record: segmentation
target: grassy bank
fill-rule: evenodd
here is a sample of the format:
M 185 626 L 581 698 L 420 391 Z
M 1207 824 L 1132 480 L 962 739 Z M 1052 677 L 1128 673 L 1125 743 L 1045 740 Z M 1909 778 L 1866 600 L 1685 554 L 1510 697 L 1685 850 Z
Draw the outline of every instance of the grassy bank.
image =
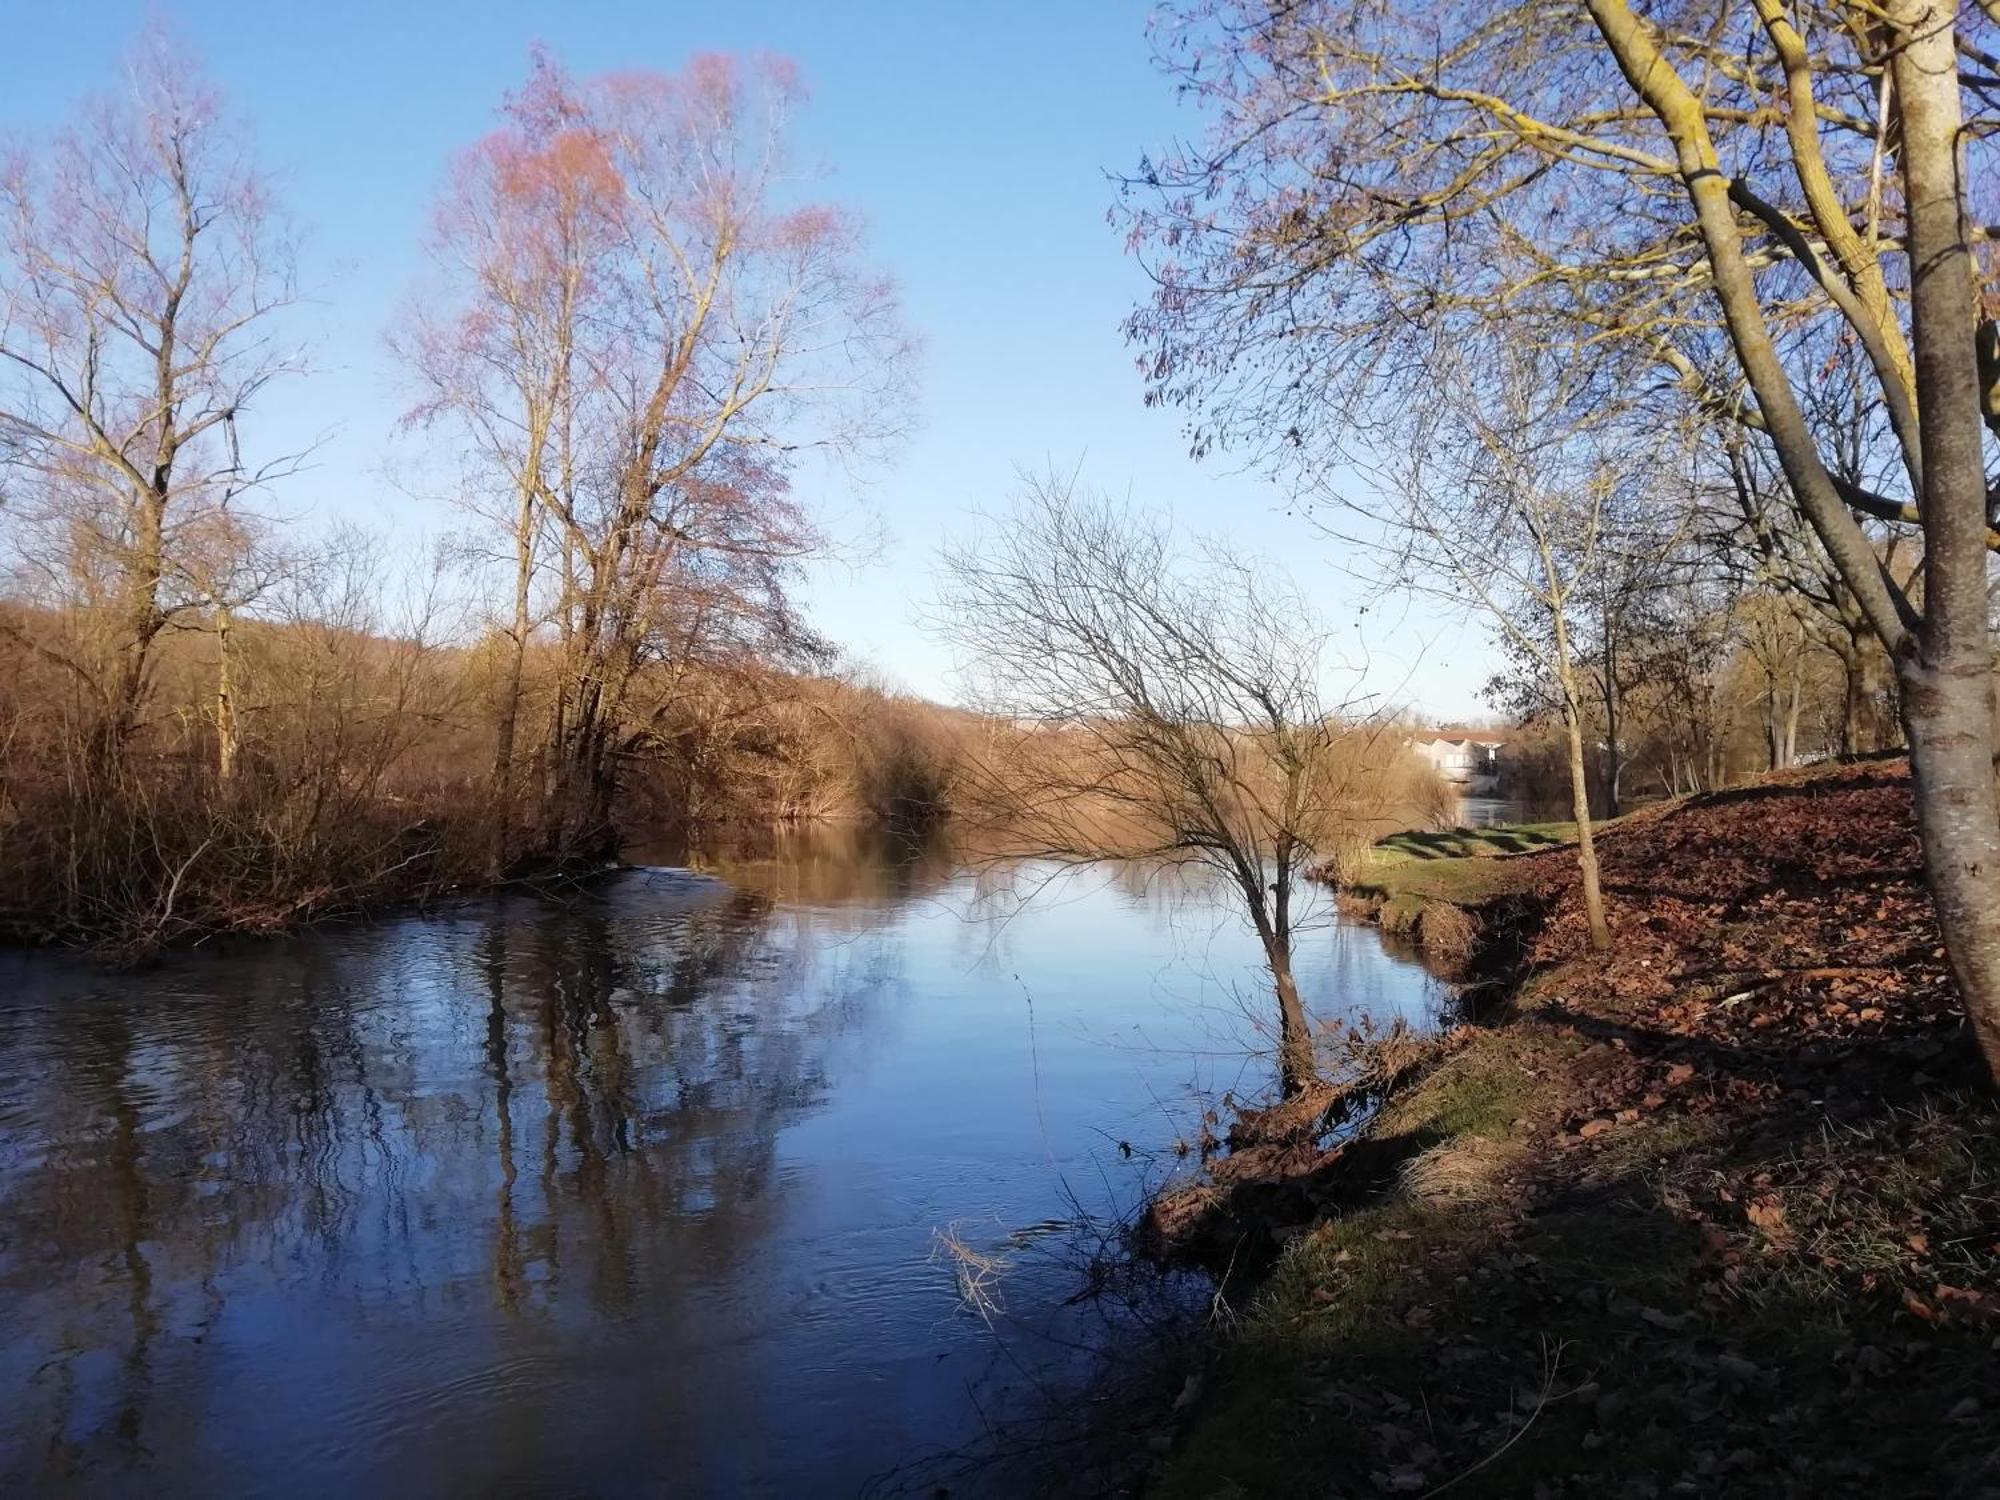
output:
M 1341 908 L 1349 915 L 1377 923 L 1391 938 L 1417 947 L 1441 972 L 1458 975 L 1470 967 L 1479 952 L 1478 924 L 1470 914 L 1524 888 L 1533 867 L 1514 857 L 1564 847 L 1576 838 L 1573 822 L 1541 822 L 1466 829 L 1395 832 L 1330 864 L 1318 873 L 1337 888 Z
M 1217 1363 L 1206 1401 L 1153 1489 L 1166 1496 L 1397 1494 L 1593 1496 L 1996 1493 L 2000 1442 L 1992 1421 L 2000 1339 L 2000 1114 L 1986 1094 L 1937 950 L 1901 768 L 1871 765 L 1799 776 L 1662 810 L 1610 831 L 1601 844 L 1617 950 L 1589 957 L 1568 853 L 1386 852 L 1377 869 L 1383 898 L 1461 899 L 1509 927 L 1515 952 L 1507 999 L 1387 1102 L 1361 1140 L 1288 1163 L 1322 1208 L 1306 1226 L 1276 1226 L 1283 1249 Z

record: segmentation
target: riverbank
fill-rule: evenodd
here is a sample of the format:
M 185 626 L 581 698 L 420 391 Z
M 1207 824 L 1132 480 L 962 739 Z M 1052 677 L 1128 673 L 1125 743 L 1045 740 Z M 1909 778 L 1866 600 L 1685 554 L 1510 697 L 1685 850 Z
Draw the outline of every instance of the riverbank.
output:
M 1352 901 L 1460 912 L 1477 931 L 1478 959 L 1499 972 L 1477 1019 L 1395 1081 L 1365 1132 L 1345 1145 L 1290 1154 L 1276 1170 L 1310 1186 L 1311 1221 L 1278 1227 L 1276 1259 L 1205 1385 L 1209 1393 L 1151 1490 L 1163 1496 L 1410 1493 L 1570 1496 L 1881 1493 L 1985 1494 L 2000 1484 L 1992 1376 L 2000 1343 L 2000 1124 L 1945 973 L 1921 877 L 1905 766 L 1881 763 L 1818 770 L 1642 813 L 1607 831 L 1600 844 L 1616 949 L 1589 955 L 1570 851 L 1464 852 L 1386 862 Z

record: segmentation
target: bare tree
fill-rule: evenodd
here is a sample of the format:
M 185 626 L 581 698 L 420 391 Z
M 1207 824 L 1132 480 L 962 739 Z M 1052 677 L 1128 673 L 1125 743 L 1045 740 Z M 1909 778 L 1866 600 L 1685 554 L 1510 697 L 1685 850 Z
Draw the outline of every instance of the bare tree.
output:
M 1578 829 L 1578 862 L 1592 946 L 1608 948 L 1610 933 L 1600 887 L 1589 792 L 1588 689 L 1578 636 L 1619 564 L 1670 553 L 1676 538 L 1630 521 L 1651 508 L 1668 456 L 1637 440 L 1619 410 L 1596 408 L 1587 388 L 1571 388 L 1562 370 L 1526 351 L 1511 350 L 1482 365 L 1440 359 L 1440 399 L 1414 409 L 1405 427 L 1405 439 L 1374 473 L 1374 482 L 1344 496 L 1344 505 L 1382 528 L 1372 535 L 1339 529 L 1336 534 L 1382 559 L 1397 583 L 1478 607 L 1517 658 L 1533 663 L 1553 693 L 1567 742 L 1571 808 Z
M 1549 5 L 1315 0 L 1275 7 L 1246 0 L 1196 0 L 1168 33 L 1168 64 L 1215 108 L 1216 136 L 1204 148 L 1146 165 L 1133 233 L 1153 254 L 1161 292 L 1131 327 L 1149 347 L 1154 398 L 1188 402 L 1201 446 L 1233 435 L 1321 458 L 1445 343 L 1520 338 L 1560 349 L 1609 394 L 1664 374 L 1659 399 L 1730 415 L 1769 437 L 1795 504 L 1896 668 L 1929 882 L 1954 975 L 1988 1062 L 2000 1077 L 2000 805 L 1995 793 L 1990 558 L 2000 546 L 2000 508 L 1986 483 L 1982 433 L 2000 420 L 2000 332 L 1981 315 L 1991 292 L 1972 225 L 1988 222 L 1995 91 L 1990 71 L 2000 18 L 1930 0 L 1659 6 L 1643 17 L 1625 0 Z M 1858 484 L 1829 452 L 1802 399 L 1812 364 L 1834 334 L 1859 347 L 1889 464 L 1885 490 Z M 1921 602 L 1889 576 L 1857 515 L 1922 533 Z
M 996 744 L 967 756 L 960 805 L 976 805 L 1006 833 L 1010 850 L 1069 864 L 1145 859 L 1206 865 L 1240 898 L 1272 976 L 1278 1013 L 1281 1081 L 1293 1093 L 1314 1077 L 1312 1038 L 1292 967 L 1306 865 L 1356 826 L 1367 773 L 1342 751 L 1343 728 L 1321 695 L 1322 641 L 1302 600 L 1274 572 L 1214 544 L 1179 550 L 1164 524 L 1075 491 L 1069 481 L 1036 481 L 989 537 L 946 554 L 940 634 L 954 646 L 981 706 L 1016 727 Z
M 496 864 L 508 863 L 516 796 L 516 753 L 528 641 L 549 601 L 536 599 L 537 572 L 546 568 L 553 497 L 574 492 L 579 451 L 578 412 L 589 380 L 586 322 L 601 299 L 619 240 L 623 189 L 604 133 L 584 118 L 558 68 L 538 51 L 526 86 L 503 106 L 503 124 L 459 158 L 437 212 L 430 251 L 449 295 L 443 303 L 422 299 L 392 344 L 418 380 L 422 396 L 407 420 L 429 430 L 449 421 L 466 440 L 467 502 L 477 516 L 498 529 L 507 546 L 511 609 L 503 627 L 507 645 L 495 727 Z
M 95 707 L 94 737 L 101 752 L 122 750 L 144 715 L 156 639 L 179 613 L 198 605 L 177 574 L 180 549 L 227 497 L 296 466 L 292 457 L 246 468 L 238 438 L 243 418 L 269 381 L 300 366 L 273 317 L 294 298 L 294 252 L 260 176 L 211 88 L 166 37 L 154 32 L 134 55 L 125 94 L 95 106 L 42 150 L 18 152 L 0 168 L 0 460 L 14 476 L 16 565 L 90 613 L 86 639 L 32 642 L 82 683 Z
M 783 592 L 794 565 L 819 544 L 791 484 L 807 454 L 847 459 L 876 449 L 903 425 L 907 346 L 891 284 L 861 269 L 858 227 L 835 207 L 796 201 L 785 144 L 801 88 L 789 64 L 703 57 L 678 76 L 632 73 L 578 82 L 539 57 L 528 87 L 510 102 L 504 127 L 467 157 L 439 221 L 450 308 L 411 347 L 428 396 L 418 415 L 457 419 L 505 515 L 513 559 L 510 678 L 503 692 L 495 774 L 506 784 L 520 696 L 519 663 L 538 620 L 552 621 L 559 664 L 547 738 L 552 796 L 571 835 L 601 839 L 618 759 L 645 741 L 633 687 L 646 668 L 756 639 L 775 650 L 806 643 Z
M 1668 584 L 1685 563 L 1684 549 L 1676 545 L 1685 515 L 1672 496 L 1647 496 L 1648 505 L 1619 508 L 1587 569 L 1576 578 L 1564 621 L 1567 647 L 1586 692 L 1586 737 L 1601 747 L 1595 761 L 1605 816 L 1621 816 L 1633 743 L 1665 704 L 1660 695 L 1646 691 L 1660 676 L 1664 607 L 1673 595 Z M 1507 662 L 1484 686 L 1485 699 L 1523 725 L 1564 716 L 1563 692 L 1549 665 L 1554 653 L 1554 620 L 1545 608 L 1514 612 L 1507 629 L 1493 632 Z M 1460 587 L 1451 592 L 1462 603 L 1467 591 Z M 1530 638 L 1528 646 L 1515 639 L 1515 630 Z

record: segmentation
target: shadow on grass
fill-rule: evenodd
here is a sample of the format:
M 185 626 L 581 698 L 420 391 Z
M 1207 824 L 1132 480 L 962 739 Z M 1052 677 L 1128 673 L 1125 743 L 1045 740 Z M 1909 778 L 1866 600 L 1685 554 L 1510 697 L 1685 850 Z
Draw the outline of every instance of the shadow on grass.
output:
M 1990 1392 L 1993 1329 L 1978 1319 L 1911 1313 L 1900 1292 L 1967 1275 L 1940 1247 L 1912 1256 L 1905 1221 L 1932 1223 L 1932 1242 L 1978 1229 L 1980 1205 L 1994 1202 L 1996 1116 L 1960 1095 L 1948 1108 L 1903 1109 L 1881 1099 L 1843 1123 L 1788 1107 L 1749 1132 L 1674 1121 L 1607 1146 L 1573 1148 L 1595 1166 L 1557 1181 L 1513 1180 L 1470 1202 L 1401 1195 L 1331 1221 L 1297 1244 L 1276 1269 L 1230 1358 L 1224 1385 L 1154 1494 L 1166 1496 L 1427 1493 L 1448 1482 L 1456 1495 L 1490 1496 L 1989 1494 L 2000 1479 L 2000 1435 L 1980 1416 L 1980 1392 Z M 1444 1140 L 1468 1138 L 1430 1129 L 1383 1145 L 1404 1161 Z M 1746 1217 L 1750 1203 L 1777 1203 L 1759 1222 Z
M 1701 798 L 1636 831 L 1610 869 L 1615 925 L 1656 926 L 1671 956 L 1674 1005 L 1662 1005 L 1657 948 L 1601 959 L 1550 951 L 1545 929 L 1573 897 L 1545 882 L 1486 904 L 1491 982 L 1468 1000 L 1480 1025 L 1428 1076 L 1381 1108 L 1371 1143 L 1306 1165 L 1290 1196 L 1269 1199 L 1286 1231 L 1195 1427 L 1149 1493 L 1166 1496 L 1368 1494 L 1570 1497 L 2000 1495 L 2000 1433 L 1989 1413 L 2000 1337 L 2000 1113 L 1966 1029 L 1948 1021 L 1925 934 L 1890 923 L 1875 892 L 1921 892 L 1919 872 L 1895 852 L 1912 841 L 1899 799 L 1851 794 L 1904 784 L 1900 775 L 1868 769 L 1819 783 L 1784 781 Z M 1769 983 L 1774 962 L 1786 986 L 1861 971 L 1896 975 L 1874 1017 Z M 1810 801 L 1809 815 L 1703 818 L 1716 805 Z M 1261 1205 L 1247 1188 L 1236 1199 L 1247 1220 Z M 1770 939 L 1749 944 L 1740 916 Z
M 1418 860 L 1442 860 L 1484 855 L 1518 854 L 1560 845 L 1563 840 L 1544 829 L 1520 825 L 1498 825 L 1479 829 L 1460 828 L 1438 831 L 1411 830 L 1391 835 L 1381 841 L 1381 847 L 1401 853 Z

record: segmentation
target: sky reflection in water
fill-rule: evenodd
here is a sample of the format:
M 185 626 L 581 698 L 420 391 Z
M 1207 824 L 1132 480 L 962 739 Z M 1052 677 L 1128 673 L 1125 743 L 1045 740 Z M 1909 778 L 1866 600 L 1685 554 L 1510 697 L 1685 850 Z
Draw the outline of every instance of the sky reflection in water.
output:
M 187 953 L 144 975 L 112 975 L 51 956 L 0 955 L 0 1484 L 13 1492 L 848 1494 L 909 1455 L 966 1442 L 995 1391 L 994 1334 L 956 1309 L 951 1279 L 930 1261 L 935 1230 L 955 1223 L 982 1245 L 1067 1213 L 1064 1183 L 1098 1213 L 1129 1203 L 1196 1109 L 1195 1092 L 1261 1088 L 1268 1064 L 1244 1059 L 1258 984 L 1247 933 L 1184 879 L 1132 870 L 1060 884 L 1017 908 L 943 852 L 826 834 L 782 840 L 709 876 L 640 870 L 558 904 L 519 895 L 469 903 L 446 914 Z M 1365 930 L 1331 925 L 1304 937 L 1301 980 L 1318 1009 L 1422 1017 L 1438 997 Z M 1031 1326 L 1073 1287 L 1010 1286 L 1009 1310 Z

